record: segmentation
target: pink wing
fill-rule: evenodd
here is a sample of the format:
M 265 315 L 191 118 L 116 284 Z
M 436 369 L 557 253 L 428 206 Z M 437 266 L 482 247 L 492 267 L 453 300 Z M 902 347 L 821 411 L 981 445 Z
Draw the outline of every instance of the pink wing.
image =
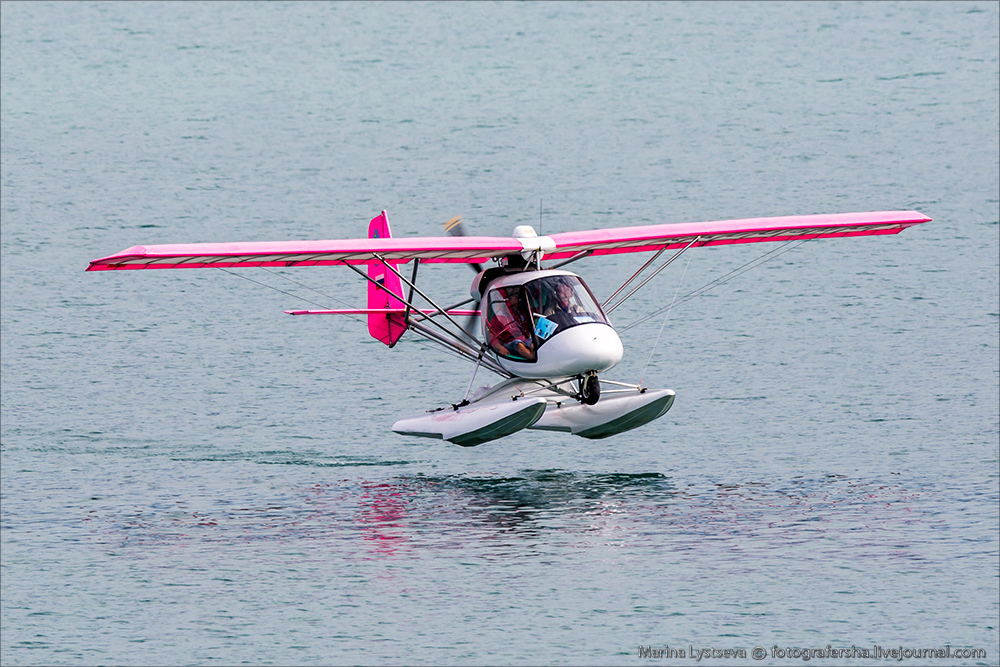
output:
M 136 246 L 111 256 L 92 261 L 87 270 L 270 266 L 274 267 L 380 263 L 381 259 L 401 263 L 418 258 L 423 262 L 483 263 L 488 260 L 524 250 L 528 239 L 465 236 L 461 237 L 429 237 L 233 243 L 218 243 Z M 586 251 L 599 255 L 682 247 L 697 239 L 694 246 L 701 246 L 834 237 L 895 234 L 910 226 L 930 221 L 929 217 L 915 211 L 876 212 L 780 217 L 626 227 L 556 234 L 536 240 L 548 259 L 564 258 Z
M 178 244 L 164 245 L 136 246 L 90 263 L 87 271 L 144 269 L 226 267 L 269 267 L 380 264 L 377 254 L 387 261 L 403 263 L 417 258 L 424 262 L 482 263 L 491 258 L 522 251 L 523 245 L 513 238 L 473 237 L 424 237 L 398 238 L 345 239 L 306 241 Z
M 559 259 L 590 250 L 594 256 L 601 255 L 684 247 L 696 239 L 694 247 L 718 245 L 835 237 L 895 234 L 910 226 L 927 222 L 932 219 L 916 211 L 886 211 L 874 212 L 758 218 L 722 221 L 650 225 L 553 234 L 556 250 L 545 254 L 547 259 Z

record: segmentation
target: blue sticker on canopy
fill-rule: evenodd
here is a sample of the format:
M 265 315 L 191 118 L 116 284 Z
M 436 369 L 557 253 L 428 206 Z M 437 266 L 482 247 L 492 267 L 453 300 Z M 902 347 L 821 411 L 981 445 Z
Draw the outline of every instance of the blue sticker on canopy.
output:
M 559 325 L 552 321 L 544 317 L 540 317 L 537 321 L 535 327 L 534 332 L 540 339 L 545 340 L 553 334 Z

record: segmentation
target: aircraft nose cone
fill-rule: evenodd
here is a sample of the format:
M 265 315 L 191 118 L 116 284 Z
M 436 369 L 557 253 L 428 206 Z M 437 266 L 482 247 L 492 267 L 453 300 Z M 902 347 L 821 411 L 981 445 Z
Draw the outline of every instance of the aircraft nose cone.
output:
M 592 344 L 588 349 L 589 362 L 593 365 L 586 370 L 602 371 L 608 370 L 619 362 L 623 355 L 623 345 L 615 330 L 608 326 L 595 325 L 592 332 Z
M 608 325 L 594 323 L 579 325 L 555 334 L 546 344 L 540 347 L 538 354 L 539 360 L 549 371 L 549 375 L 573 375 L 594 371 L 599 372 L 607 370 L 614 366 L 623 357 L 623 346 L 615 330 Z

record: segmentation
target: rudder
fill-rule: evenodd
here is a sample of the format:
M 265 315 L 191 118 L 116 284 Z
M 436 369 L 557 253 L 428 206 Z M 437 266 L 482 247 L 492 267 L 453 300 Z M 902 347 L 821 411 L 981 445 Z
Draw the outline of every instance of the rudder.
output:
M 403 295 L 402 285 L 398 276 L 380 263 L 378 264 L 368 264 L 368 276 L 381 286 L 377 288 L 374 283 L 368 281 L 368 308 L 377 308 L 400 309 L 405 308 L 405 303 L 399 297 Z M 368 313 L 368 326 L 370 335 L 392 348 L 407 329 L 403 313 Z M 380 215 L 372 219 L 369 226 L 369 238 L 391 238 L 391 232 L 386 213 L 383 209 Z M 394 267 L 398 267 L 399 262 L 390 262 Z

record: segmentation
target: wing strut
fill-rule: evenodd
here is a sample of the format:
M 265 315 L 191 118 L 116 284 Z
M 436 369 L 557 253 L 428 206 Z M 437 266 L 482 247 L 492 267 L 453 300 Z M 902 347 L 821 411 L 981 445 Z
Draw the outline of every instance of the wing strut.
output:
M 559 263 L 552 266 L 548 267 L 548 269 L 557 269 L 562 267 L 568 264 L 584 258 L 589 256 L 593 254 L 593 250 L 584 250 L 577 253 L 571 257 Z
M 427 321 L 436 326 L 449 336 L 458 340 L 464 345 L 468 347 L 467 343 L 458 338 L 454 333 L 450 331 L 439 322 L 428 316 Z M 347 264 L 348 267 L 370 282 L 376 285 L 381 289 L 386 289 L 378 283 L 365 273 L 353 265 Z M 406 305 L 412 307 L 412 302 L 407 300 L 401 295 L 390 292 L 390 294 L 398 299 Z M 436 313 L 441 311 L 440 307 L 431 302 L 435 309 Z M 476 345 L 474 349 L 478 349 L 480 344 L 476 340 Z M 446 317 L 454 323 L 454 321 L 445 313 Z M 387 262 L 386 266 L 392 267 Z M 391 269 L 396 273 L 398 274 L 395 269 Z M 471 356 L 475 358 L 474 352 Z M 411 319 L 411 324 L 413 323 Z
M 780 246 L 748 262 L 720 277 L 685 295 L 676 301 L 678 305 L 703 294 L 720 285 L 724 284 L 730 280 L 790 250 L 798 248 L 812 239 L 791 239 Z M 670 305 L 654 311 L 619 329 L 618 332 L 624 332 L 642 323 L 669 309 Z M 796 241 L 796 245 L 789 245 Z
M 413 288 L 411 287 L 409 291 L 407 300 L 406 301 L 406 309 L 403 318 L 404 324 L 409 325 L 411 308 L 413 293 Z M 411 278 L 411 282 L 415 283 L 418 268 L 420 260 L 417 257 L 414 261 Z
M 457 353 L 473 362 L 480 363 L 479 357 L 484 352 L 482 343 L 463 330 L 449 314 L 447 309 L 443 309 L 427 296 L 411 281 L 402 276 L 394 267 L 382 258 L 377 258 L 411 288 L 410 297 L 414 291 L 430 303 L 435 309 L 434 313 L 418 319 L 410 317 L 408 321 L 409 327 L 426 338 L 442 345 L 450 351 Z M 433 317 L 438 314 L 442 314 L 471 340 L 475 343 L 472 347 Z M 482 365 L 506 379 L 513 376 L 488 358 L 482 358 Z M 397 294 L 391 293 L 411 310 L 422 314 L 420 310 L 413 306 L 412 300 Z M 354 265 L 347 264 L 348 267 L 370 282 L 377 284 L 373 279 Z M 421 323 L 425 321 L 434 325 L 446 335 L 439 333 Z M 380 284 L 379 289 L 386 289 Z
M 657 346 L 670 315 L 673 305 L 676 303 L 678 294 L 691 261 L 691 256 L 689 259 L 685 266 L 684 270 L 676 288 L 674 296 L 667 310 L 663 323 L 662 323 L 655 341 L 651 349 L 651 351 L 638 383 L 640 387 L 651 360 L 654 352 Z
M 666 249 L 665 247 L 660 249 L 647 261 L 608 298 L 601 305 L 602 309 L 604 308 L 619 294 L 644 270 L 658 258 Z
M 483 343 L 463 329 L 447 312 L 439 306 L 413 283 L 400 274 L 398 270 L 388 262 L 383 259 L 379 254 L 373 253 L 375 257 L 381 261 L 387 269 L 394 273 L 414 291 L 424 299 L 450 322 L 470 340 L 472 341 L 475 348 L 480 348 Z
M 467 359 L 474 362 L 478 362 L 478 352 L 459 341 L 449 339 L 429 328 L 415 321 L 411 321 L 410 326 L 417 332 L 429 339 L 440 344 L 450 351 L 454 352 Z M 482 360 L 482 365 L 504 378 L 509 378 L 514 376 L 501 368 L 490 359 L 484 356 Z
M 701 237 L 699 236 L 694 239 L 675 254 L 636 287 L 632 290 L 624 297 L 609 308 L 605 310 L 606 314 L 611 312 L 651 280 L 661 271 L 669 265 L 688 249 L 698 241 Z M 612 298 L 625 288 L 642 270 L 646 268 L 652 260 L 649 261 L 635 274 L 611 297 Z M 665 249 L 665 247 L 654 255 L 653 260 L 660 255 Z

